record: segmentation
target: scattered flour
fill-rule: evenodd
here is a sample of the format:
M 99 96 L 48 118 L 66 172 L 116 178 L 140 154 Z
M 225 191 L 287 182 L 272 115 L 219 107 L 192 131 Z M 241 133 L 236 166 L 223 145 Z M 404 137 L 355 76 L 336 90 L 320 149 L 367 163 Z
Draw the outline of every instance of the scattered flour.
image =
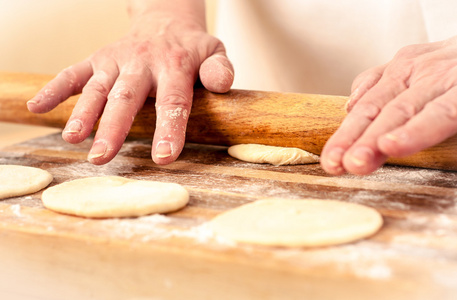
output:
M 150 215 L 131 219 L 119 219 L 117 218 L 100 220 L 100 226 L 104 226 L 102 227 L 108 229 L 115 235 L 123 238 L 130 238 L 141 235 L 146 236 L 155 236 L 159 237 L 161 232 L 166 232 L 170 229 L 168 229 L 159 225 L 165 225 L 170 223 L 171 219 L 165 215 L 157 214 Z
M 55 167 L 47 170 L 56 177 L 60 175 L 66 178 L 70 178 L 74 179 L 83 177 L 104 176 L 122 176 L 122 174 L 133 173 L 131 165 L 118 163 L 114 160 L 108 164 L 96 166 L 88 162 L 77 162 L 63 166 Z
M 166 116 L 170 118 L 175 119 L 181 116 L 183 116 L 183 118 L 187 118 L 188 113 L 186 109 L 182 109 L 181 107 L 177 107 L 176 109 L 172 110 L 168 110 L 165 112 Z
M 14 215 L 19 216 L 17 217 L 22 217 L 21 210 L 21 206 L 18 204 L 13 204 L 15 205 L 11 205 L 10 208 Z
M 104 228 L 114 235 L 121 238 L 131 239 L 137 237 L 143 242 L 173 238 L 189 238 L 200 244 L 206 244 L 212 242 L 224 246 L 235 246 L 237 243 L 215 236 L 215 235 L 206 223 L 190 225 L 189 227 L 179 227 L 173 226 L 173 219 L 174 218 L 159 214 L 157 214 L 131 219 L 112 219 L 100 220 L 100 227 Z
M 189 230 L 173 230 L 169 233 L 171 237 L 183 237 L 190 238 L 195 240 L 199 243 L 207 243 L 213 241 L 220 245 L 235 247 L 237 244 L 236 242 L 223 238 L 214 234 L 214 233 L 209 227 L 207 223 L 205 223 L 199 226 L 194 227 Z

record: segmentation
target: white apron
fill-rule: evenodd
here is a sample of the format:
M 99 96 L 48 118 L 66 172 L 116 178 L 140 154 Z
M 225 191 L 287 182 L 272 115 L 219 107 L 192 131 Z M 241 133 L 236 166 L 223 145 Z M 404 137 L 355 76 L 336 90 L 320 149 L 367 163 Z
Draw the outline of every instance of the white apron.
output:
M 341 1 L 329 0 L 219 0 L 216 34 L 226 45 L 228 55 L 234 65 L 235 71 L 235 80 L 233 88 L 290 92 L 349 95 L 353 78 L 368 68 L 388 62 L 402 46 L 445 39 L 457 34 L 457 0 L 346 0 Z

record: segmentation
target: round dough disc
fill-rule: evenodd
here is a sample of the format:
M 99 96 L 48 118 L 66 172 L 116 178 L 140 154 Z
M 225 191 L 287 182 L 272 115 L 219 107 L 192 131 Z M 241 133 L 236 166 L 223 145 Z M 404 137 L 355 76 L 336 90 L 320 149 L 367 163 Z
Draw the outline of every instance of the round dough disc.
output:
M 131 217 L 157 213 L 164 213 L 177 210 L 185 206 L 189 200 L 189 195 L 186 189 L 179 184 L 140 180 L 136 180 L 115 176 L 108 176 L 104 177 L 92 177 L 75 180 L 63 183 L 47 189 L 42 195 L 42 200 L 45 207 L 55 211 L 79 216 L 100 218 L 113 217 Z
M 275 199 L 273 200 L 261 200 L 244 205 L 216 216 L 210 223 L 210 227 L 216 235 L 233 241 L 266 245 L 283 246 L 326 246 L 350 242 L 370 236 L 379 230 L 383 222 L 381 215 L 374 209 L 361 205 L 339 201 L 306 199 L 297 200 Z
M 307 164 L 319 162 L 319 156 L 298 148 L 270 146 L 266 145 L 252 144 L 241 144 L 229 147 L 228 152 L 232 157 L 245 161 L 255 163 L 268 163 L 274 165 L 286 165 Z
M 0 165 L 0 199 L 25 195 L 37 192 L 50 184 L 54 177 L 48 172 L 38 168 L 15 165 Z

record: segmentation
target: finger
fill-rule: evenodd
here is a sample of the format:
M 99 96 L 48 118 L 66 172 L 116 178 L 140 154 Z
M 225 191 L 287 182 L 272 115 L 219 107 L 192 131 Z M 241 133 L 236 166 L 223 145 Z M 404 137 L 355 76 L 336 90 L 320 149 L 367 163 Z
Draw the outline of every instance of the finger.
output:
M 97 132 L 94 139 L 94 142 L 88 156 L 88 160 L 92 163 L 97 165 L 109 162 L 119 151 L 132 125 L 134 118 L 143 105 L 151 88 L 152 82 L 151 76 L 148 69 L 130 68 L 122 70 L 113 87 L 108 96 L 108 100 L 104 109 Z
M 424 109 L 408 122 L 404 125 L 380 137 L 378 143 L 380 150 L 390 156 L 394 156 L 398 157 L 410 155 L 439 143 L 457 133 L 457 87 L 454 87 L 445 93 L 425 105 Z
M 406 87 L 402 82 L 393 80 L 388 77 L 383 77 L 380 81 L 361 98 L 356 105 L 344 120 L 338 129 L 327 142 L 321 154 L 321 165 L 328 173 L 338 175 L 345 172 L 345 167 L 343 163 L 343 158 L 346 152 L 353 144 L 358 139 L 359 139 L 368 127 L 378 115 L 385 104 L 402 92 Z M 362 170 L 369 160 L 380 159 L 379 155 L 375 157 L 378 153 L 373 152 L 376 149 L 368 149 L 364 148 L 358 153 L 354 153 L 353 161 Z
M 64 140 L 70 143 L 80 143 L 89 136 L 103 111 L 110 91 L 112 88 L 119 74 L 117 67 L 114 63 L 107 63 L 99 70 L 94 72 L 94 74 L 84 87 L 81 95 L 77 102 L 62 134 Z
M 374 121 L 370 125 L 363 134 L 347 151 L 344 157 L 343 162 L 344 168 L 349 172 L 356 174 L 367 174 L 372 172 L 381 166 L 385 161 L 389 155 L 381 150 L 378 146 L 378 139 L 386 133 L 406 123 L 422 110 L 425 105 L 443 92 L 441 89 L 433 89 L 426 85 L 418 85 L 415 87 L 411 87 L 398 95 L 395 99 L 387 103 Z
M 381 78 L 386 67 L 386 65 L 382 65 L 370 69 L 362 73 L 355 78 L 353 82 L 351 90 L 351 94 L 348 100 L 345 105 L 346 112 L 350 112 L 354 106 L 365 94 L 369 90 L 378 83 Z
M 151 154 L 154 161 L 158 164 L 167 164 L 175 161 L 181 152 L 185 142 L 185 136 L 188 118 L 190 113 L 192 103 L 193 89 L 194 81 L 192 77 L 185 74 L 180 71 L 173 71 L 162 77 L 163 79 L 159 84 L 156 101 L 156 111 L 157 119 Z
M 67 68 L 62 71 L 52 80 L 41 89 L 37 94 L 37 95 L 27 102 L 28 110 L 34 113 L 45 113 L 51 110 L 71 96 L 80 93 L 82 88 L 92 75 L 93 72 L 92 67 L 88 61 L 84 61 Z
M 212 92 L 220 93 L 224 93 L 230 90 L 234 80 L 234 70 L 232 64 L 226 56 L 224 51 L 224 53 L 217 53 L 209 57 L 201 64 L 199 73 L 200 79 L 205 88 Z

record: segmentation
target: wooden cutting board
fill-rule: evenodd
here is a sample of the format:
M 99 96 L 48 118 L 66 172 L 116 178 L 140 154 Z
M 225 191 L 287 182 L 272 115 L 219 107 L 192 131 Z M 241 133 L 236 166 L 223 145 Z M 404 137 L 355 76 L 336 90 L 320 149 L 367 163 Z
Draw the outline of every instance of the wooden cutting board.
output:
M 401 167 L 384 167 L 372 175 L 364 177 L 346 176 L 333 177 L 324 173 L 319 165 L 285 166 L 278 167 L 241 162 L 227 156 L 226 147 L 195 144 L 187 144 L 179 160 L 168 166 L 155 165 L 150 159 L 150 140 L 132 139 L 126 142 L 117 158 L 105 166 L 92 166 L 85 159 L 92 140 L 76 145 L 63 143 L 59 135 L 53 135 L 0 149 L 0 163 L 33 166 L 48 170 L 55 178 L 52 185 L 73 179 L 90 176 L 117 175 L 131 178 L 180 183 L 188 189 L 191 195 L 189 206 L 176 213 L 123 219 L 88 219 L 59 214 L 45 209 L 40 202 L 40 193 L 0 201 L 0 299 L 289 299 L 455 299 L 457 292 L 457 173 Z M 204 224 L 217 214 L 247 202 L 269 197 L 334 199 L 372 206 L 383 214 L 385 224 L 379 233 L 365 240 L 333 247 L 315 248 L 283 248 L 236 244 L 211 238 Z

